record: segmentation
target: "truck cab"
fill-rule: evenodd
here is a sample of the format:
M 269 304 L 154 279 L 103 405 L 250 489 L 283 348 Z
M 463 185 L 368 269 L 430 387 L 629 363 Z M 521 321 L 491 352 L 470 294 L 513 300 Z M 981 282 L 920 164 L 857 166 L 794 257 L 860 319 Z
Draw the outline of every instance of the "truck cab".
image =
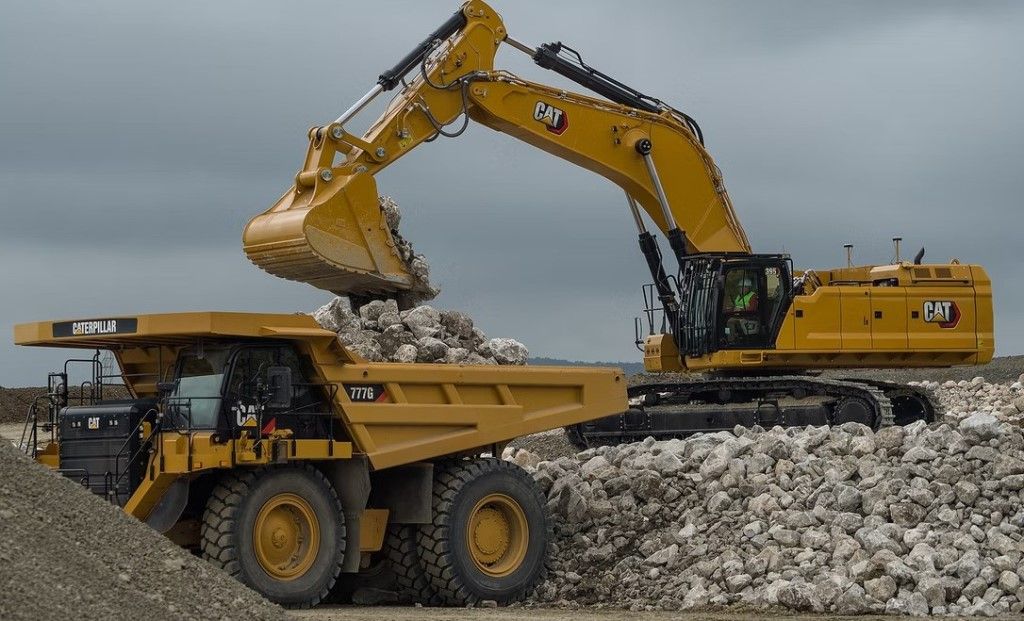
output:
M 318 381 L 311 361 L 288 342 L 257 341 L 251 343 L 186 348 L 179 352 L 171 381 L 161 386 L 166 390 L 165 411 L 190 429 L 213 429 L 226 437 L 237 438 L 242 430 L 258 427 L 264 434 L 276 430 L 286 430 L 295 438 L 325 437 L 337 430 L 333 423 L 334 412 L 328 386 Z

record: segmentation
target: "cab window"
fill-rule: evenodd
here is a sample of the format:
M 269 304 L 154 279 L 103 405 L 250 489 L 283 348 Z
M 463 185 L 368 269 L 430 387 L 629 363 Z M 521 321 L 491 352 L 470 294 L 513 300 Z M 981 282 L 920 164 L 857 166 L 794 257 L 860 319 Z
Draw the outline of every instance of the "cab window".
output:
M 725 284 L 723 296 L 724 347 L 759 347 L 763 345 L 764 335 L 761 307 L 760 285 L 764 277 L 763 268 L 744 267 L 729 269 L 725 275 Z
M 208 429 L 217 427 L 217 415 L 220 410 L 224 372 L 229 353 L 227 349 L 208 349 L 200 355 L 191 352 L 182 354 L 177 362 L 176 384 L 175 389 L 169 396 L 168 402 L 175 424 L 187 427 Z

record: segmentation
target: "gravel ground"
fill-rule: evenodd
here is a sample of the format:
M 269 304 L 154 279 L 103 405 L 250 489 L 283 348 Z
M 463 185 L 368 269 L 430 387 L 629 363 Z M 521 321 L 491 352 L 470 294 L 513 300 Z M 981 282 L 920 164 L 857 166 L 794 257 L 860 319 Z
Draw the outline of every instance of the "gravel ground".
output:
M 590 609 L 578 610 L 556 609 L 551 608 L 459 609 L 396 607 L 322 607 L 311 610 L 288 611 L 286 617 L 296 621 L 534 621 L 578 621 L 582 618 L 598 620 L 617 621 L 625 618 L 623 611 L 595 610 Z M 768 614 L 760 612 L 629 612 L 627 618 L 637 621 L 867 621 L 878 621 L 884 617 L 873 616 L 801 615 Z M 922 621 L 928 617 L 901 617 L 909 621 Z M 1002 617 L 1002 619 L 1019 619 L 1019 617 Z
M 183 550 L 153 530 L 78 485 L 29 460 L 8 443 L 0 441 L 0 619 L 6 620 L 74 619 L 78 621 L 121 619 L 237 619 L 246 621 L 283 619 L 283 611 L 219 570 Z

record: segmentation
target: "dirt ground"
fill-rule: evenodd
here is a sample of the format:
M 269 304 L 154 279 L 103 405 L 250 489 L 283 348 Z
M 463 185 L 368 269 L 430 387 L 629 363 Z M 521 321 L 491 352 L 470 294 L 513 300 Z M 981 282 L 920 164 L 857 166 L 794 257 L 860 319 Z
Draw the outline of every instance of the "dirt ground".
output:
M 697 613 L 671 612 L 634 612 L 619 610 L 602 610 L 582 608 L 576 610 L 544 608 L 471 609 L 395 607 L 361 607 L 343 606 L 287 611 L 286 618 L 298 621 L 510 621 L 577 621 L 581 619 L 609 621 L 628 618 L 634 621 L 753 621 L 762 619 L 780 621 L 880 621 L 894 617 L 862 616 L 853 617 L 830 615 L 767 615 L 761 612 Z M 924 620 L 918 617 L 899 617 L 908 621 Z
M 23 429 L 23 425 L 18 423 L 4 423 L 0 425 L 0 438 L 10 441 L 15 442 L 19 441 Z

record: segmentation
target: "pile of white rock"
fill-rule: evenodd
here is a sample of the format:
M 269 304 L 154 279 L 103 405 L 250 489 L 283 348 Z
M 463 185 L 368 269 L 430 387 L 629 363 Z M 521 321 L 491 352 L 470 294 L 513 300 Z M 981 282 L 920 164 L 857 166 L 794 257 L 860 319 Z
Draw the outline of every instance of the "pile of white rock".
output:
M 397 203 L 389 196 L 379 196 L 379 208 L 395 242 L 395 246 L 399 254 L 408 267 L 413 280 L 411 289 L 399 294 L 403 306 L 411 306 L 434 299 L 440 292 L 439 288 L 431 282 L 430 273 L 430 266 L 424 255 L 415 252 L 411 243 L 399 231 L 401 220 L 401 211 Z
M 979 412 L 993 415 L 1007 422 L 1024 426 L 1024 373 L 1016 381 L 1012 383 L 987 383 L 983 377 L 976 377 L 971 380 L 936 382 L 910 382 L 911 385 L 919 385 L 930 390 L 939 397 L 940 402 L 945 410 L 945 421 L 957 423 L 965 417 Z
M 370 301 L 355 310 L 349 298 L 342 296 L 336 298 L 312 314 L 322 327 L 337 333 L 341 342 L 351 350 L 372 362 L 407 362 L 465 364 L 525 365 L 529 354 L 526 347 L 517 340 L 509 338 L 487 338 L 468 315 L 457 311 L 438 310 L 428 305 L 420 305 L 401 311 L 395 299 Z
M 676 440 L 599 448 L 545 462 L 524 451 L 507 451 L 505 456 L 530 470 L 544 490 L 557 525 L 550 578 L 531 598 L 537 604 L 675 610 L 727 606 L 852 614 L 1016 615 L 1024 611 L 1024 439 L 1019 422 L 1024 414 L 1023 385 L 992 385 L 980 380 L 932 386 L 947 409 L 944 420 L 928 426 L 922 422 L 877 431 L 852 423 L 833 428 L 743 429 Z

